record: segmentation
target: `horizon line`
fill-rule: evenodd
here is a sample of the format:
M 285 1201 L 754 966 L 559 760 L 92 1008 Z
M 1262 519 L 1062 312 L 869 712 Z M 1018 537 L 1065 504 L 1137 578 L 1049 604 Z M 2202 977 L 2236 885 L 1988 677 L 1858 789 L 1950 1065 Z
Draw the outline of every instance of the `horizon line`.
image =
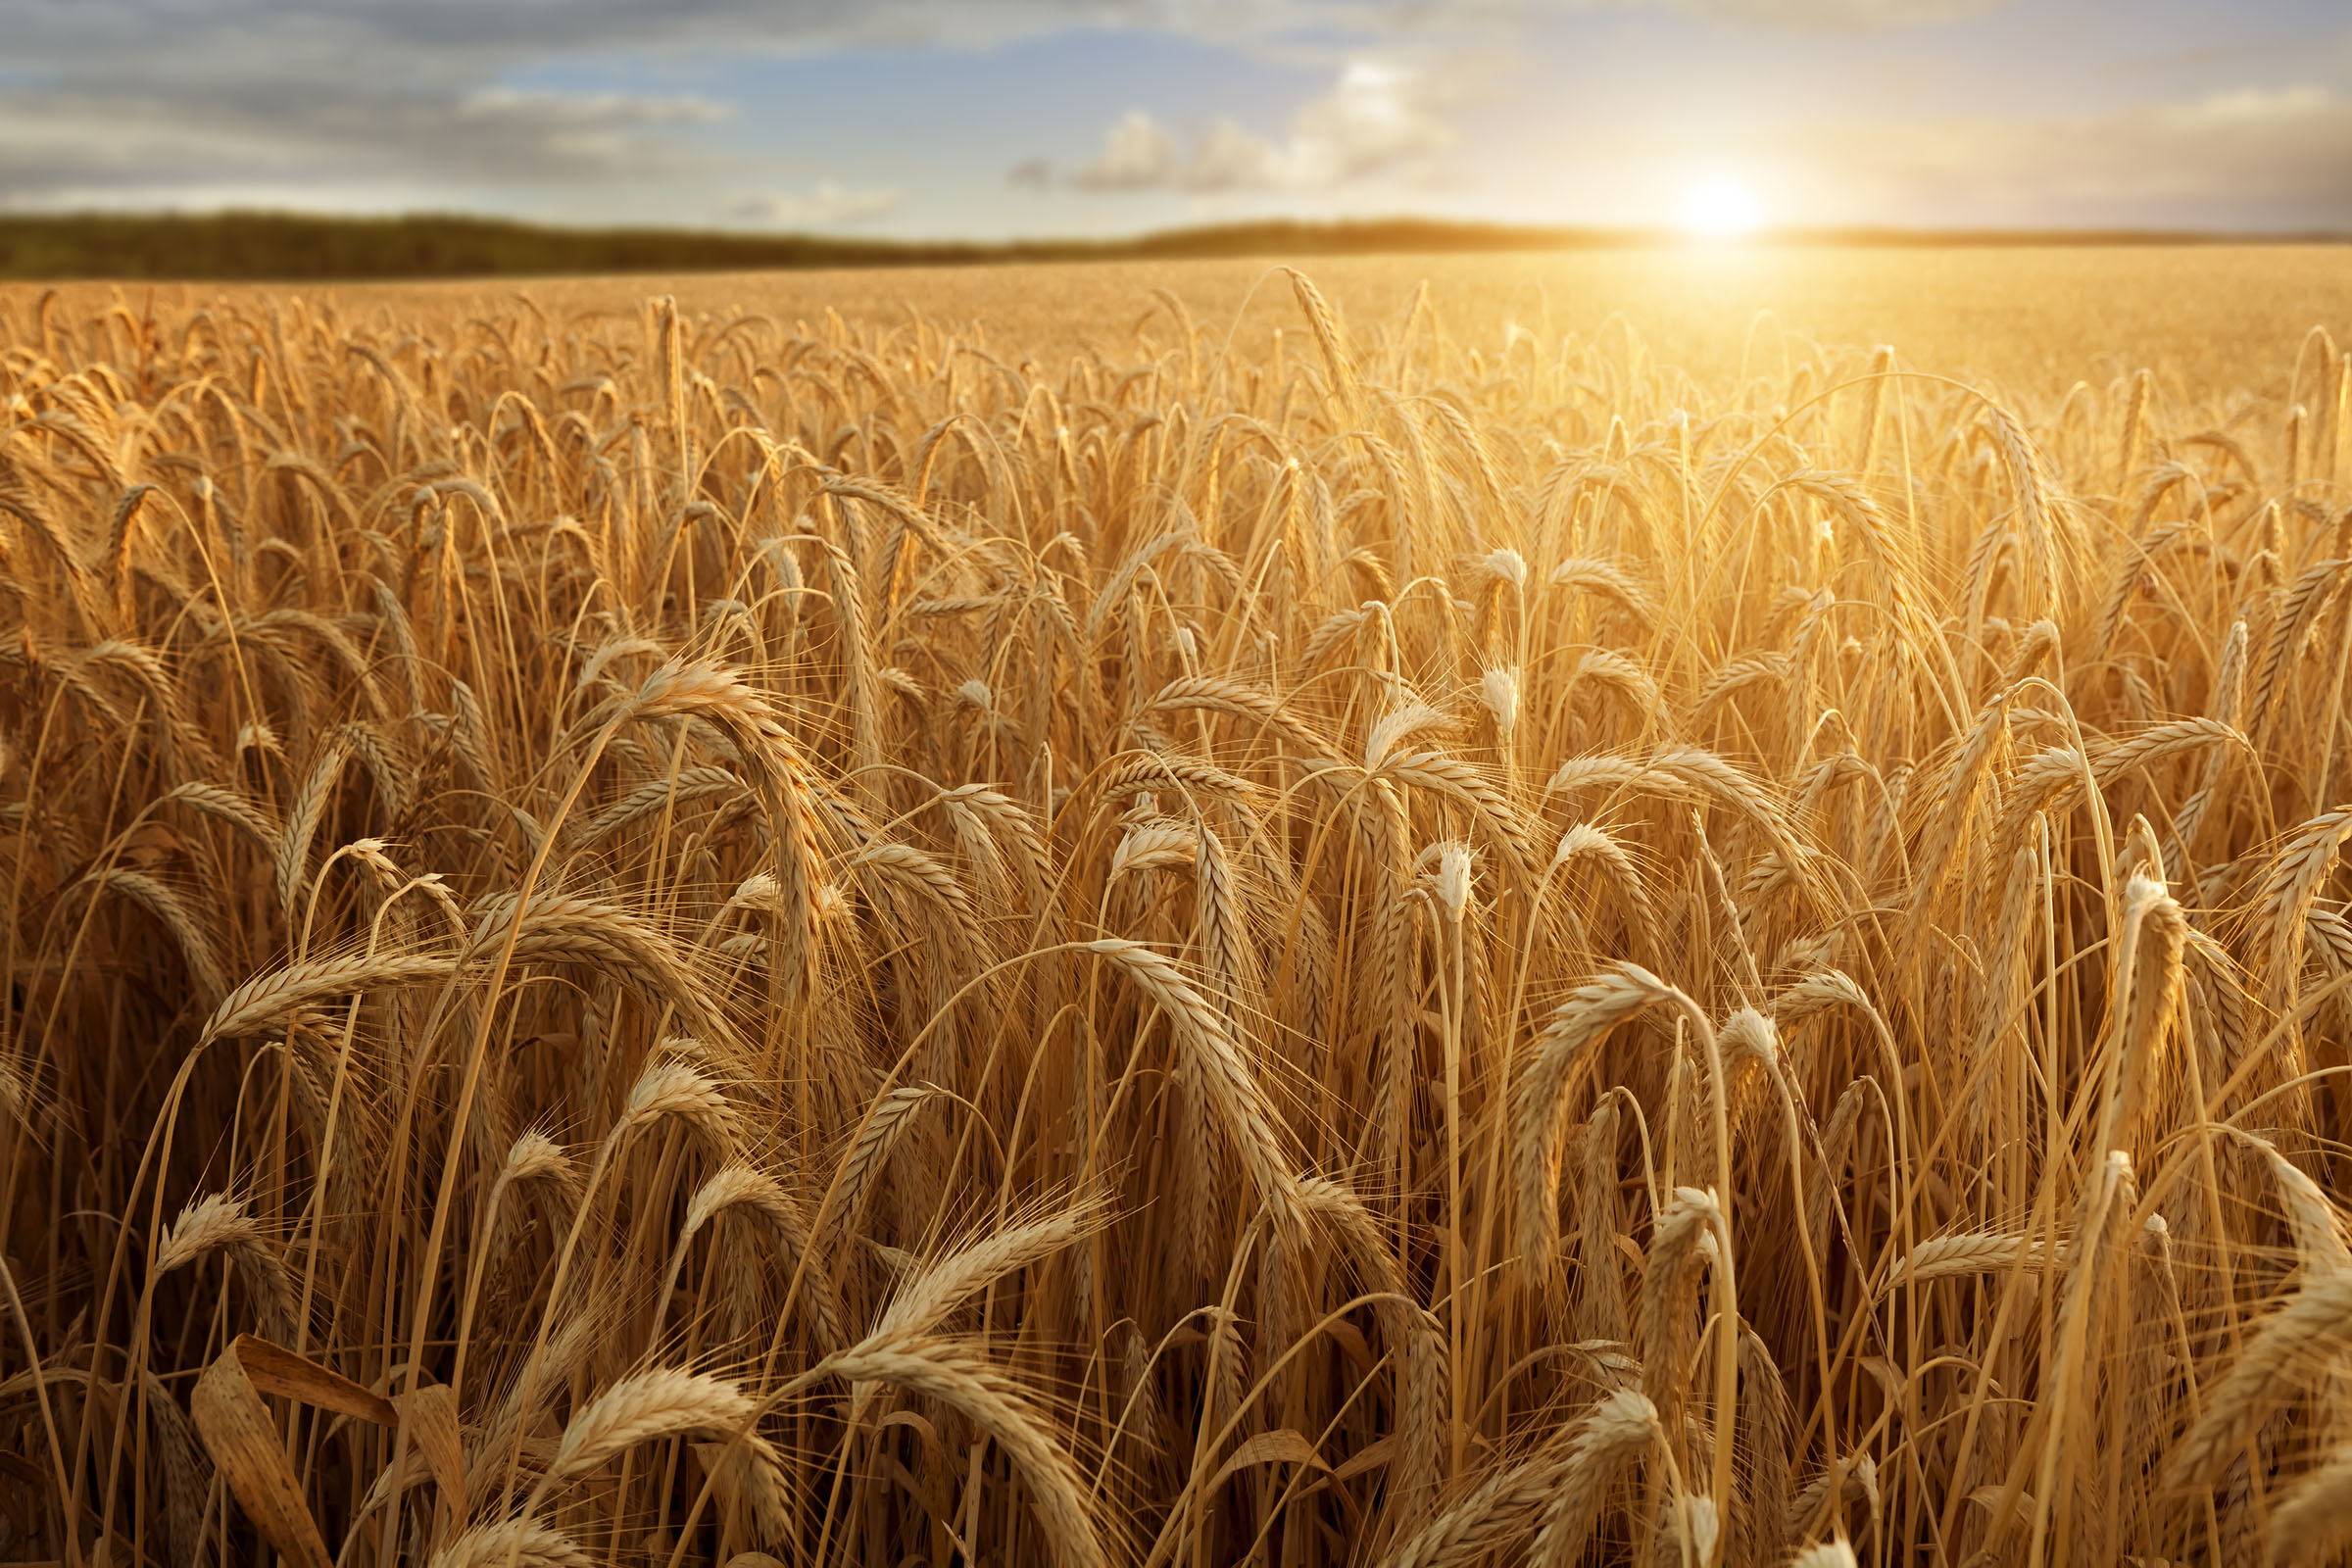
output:
M 2115 225 L 1775 224 L 1727 240 L 1694 237 L 1671 224 L 1545 224 L 1410 216 L 1255 219 L 1187 225 L 1107 237 L 906 238 L 643 224 L 566 224 L 430 209 L 384 215 L 336 215 L 271 207 L 216 210 L 0 212 L 0 279 L 14 282 L 129 280 L 270 281 L 840 269 L 1135 260 L 1217 259 L 1298 252 L 1322 255 L 1668 248 L 1698 251 L 1789 248 L 2025 248 L 2348 244 L 2352 229 L 2226 229 Z

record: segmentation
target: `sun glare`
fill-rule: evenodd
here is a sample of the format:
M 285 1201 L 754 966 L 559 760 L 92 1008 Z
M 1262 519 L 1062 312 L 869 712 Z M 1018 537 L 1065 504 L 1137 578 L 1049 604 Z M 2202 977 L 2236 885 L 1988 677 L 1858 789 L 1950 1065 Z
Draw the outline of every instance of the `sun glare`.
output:
M 1717 175 L 1702 180 L 1687 191 L 1678 210 L 1679 226 L 1691 238 L 1713 241 L 1736 239 L 1752 233 L 1762 222 L 1762 208 L 1752 189 L 1740 179 Z

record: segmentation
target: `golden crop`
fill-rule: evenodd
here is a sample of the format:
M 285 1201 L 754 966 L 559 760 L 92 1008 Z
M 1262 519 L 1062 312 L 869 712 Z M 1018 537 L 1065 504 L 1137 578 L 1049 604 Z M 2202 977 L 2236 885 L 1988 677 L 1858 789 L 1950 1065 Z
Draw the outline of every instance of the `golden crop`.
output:
M 1275 346 L 1199 326 L 1172 294 L 1121 348 L 1036 362 L 997 338 L 681 310 L 355 315 L 261 297 L 165 309 L 21 307 L 0 331 L 0 785 L 8 1003 L 0 1045 L 0 1527 L 9 1555 L 79 1563 L 660 1563 L 1464 1564 L 2307 1561 L 2352 1519 L 2352 1273 L 2341 1151 L 2352 1112 L 2352 935 L 2338 852 L 2352 833 L 2352 362 L 2323 333 L 2278 345 L 2278 381 L 2177 389 L 2129 368 L 2033 409 L 1867 348 L 1693 379 L 1614 330 L 1584 340 L 1412 312 L 1357 334 L 1297 274 Z

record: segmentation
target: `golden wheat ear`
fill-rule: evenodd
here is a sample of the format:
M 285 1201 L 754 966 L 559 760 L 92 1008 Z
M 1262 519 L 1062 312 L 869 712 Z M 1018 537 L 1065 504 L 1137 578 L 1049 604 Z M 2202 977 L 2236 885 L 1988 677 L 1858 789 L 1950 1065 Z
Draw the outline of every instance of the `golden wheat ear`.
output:
M 1493 258 L 1358 259 L 1305 271 L 1174 263 L 759 276 L 310 295 L 0 289 L 0 1394 L 20 1401 L 0 1557 L 445 1564 L 1382 1564 L 2290 1563 L 2351 1547 L 2352 1222 L 2339 1154 L 2352 1131 L 2352 352 L 2307 320 L 2324 249 L 1787 250 L 1752 274 L 1808 338 L 1682 284 L 1664 321 L 1606 255 L 1530 257 L 1542 310 Z

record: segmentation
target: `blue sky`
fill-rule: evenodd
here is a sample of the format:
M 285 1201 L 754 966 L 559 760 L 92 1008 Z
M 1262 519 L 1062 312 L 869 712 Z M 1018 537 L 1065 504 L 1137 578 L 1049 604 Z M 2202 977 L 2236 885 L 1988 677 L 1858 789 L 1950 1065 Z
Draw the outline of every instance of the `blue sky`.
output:
M 629 221 L 922 237 L 1109 234 L 1249 217 L 1422 214 L 1538 223 L 1669 220 L 1693 185 L 1737 181 L 1778 221 L 1941 225 L 2152 224 L 2241 229 L 2352 228 L 2352 9 L 2339 0 L 0 0 L 0 209 L 466 210 L 576 223 Z

